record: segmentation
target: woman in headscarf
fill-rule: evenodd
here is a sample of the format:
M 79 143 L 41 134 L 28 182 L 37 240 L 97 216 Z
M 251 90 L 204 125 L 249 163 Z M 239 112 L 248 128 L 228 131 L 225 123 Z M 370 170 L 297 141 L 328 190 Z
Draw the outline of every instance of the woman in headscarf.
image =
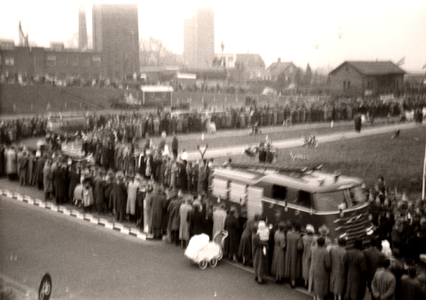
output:
M 250 265 L 253 263 L 252 242 L 252 229 L 253 225 L 259 221 L 259 219 L 260 215 L 256 214 L 253 219 L 251 219 L 247 220 L 247 221 L 243 227 L 243 231 L 240 242 L 238 255 L 239 257 L 242 261 L 244 265 Z
M 317 238 L 318 238 L 315 234 L 315 230 L 313 226 L 314 225 L 308 224 L 306 227 L 306 233 L 302 238 L 301 242 L 303 250 L 302 255 L 302 278 L 304 281 L 305 288 L 306 286 L 307 288 L 309 279 L 310 261 L 309 261 L 311 250 L 313 243 L 316 243 Z

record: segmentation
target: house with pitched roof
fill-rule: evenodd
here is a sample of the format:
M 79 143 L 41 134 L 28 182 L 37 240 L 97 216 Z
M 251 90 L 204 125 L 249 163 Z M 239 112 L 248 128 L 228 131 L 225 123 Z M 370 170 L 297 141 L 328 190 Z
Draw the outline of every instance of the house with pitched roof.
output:
M 276 81 L 281 74 L 284 73 L 286 81 L 290 83 L 294 83 L 294 79 L 299 71 L 299 75 L 304 72 L 303 71 L 303 70 L 296 66 L 292 61 L 288 62 L 282 62 L 280 57 L 276 62 L 273 62 L 266 70 L 267 75 L 268 73 L 268 79 L 274 81 Z
M 390 61 L 345 61 L 329 73 L 329 79 L 332 95 L 340 97 L 352 97 L 369 99 L 385 97 L 389 99 L 399 97 L 403 89 L 403 79 L 406 72 L 397 65 Z

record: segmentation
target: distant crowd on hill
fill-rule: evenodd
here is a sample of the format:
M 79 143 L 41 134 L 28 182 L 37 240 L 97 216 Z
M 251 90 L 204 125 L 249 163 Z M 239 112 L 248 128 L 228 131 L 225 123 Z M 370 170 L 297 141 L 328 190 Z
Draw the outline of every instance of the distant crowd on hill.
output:
M 408 104 L 375 102 L 369 103 L 346 103 L 340 102 L 333 105 L 326 103 L 299 103 L 271 106 L 267 105 L 259 106 L 224 107 L 223 109 L 218 109 L 202 111 L 169 111 L 160 109 L 149 112 L 122 112 L 115 114 L 88 114 L 80 129 L 81 131 L 88 132 L 96 128 L 107 127 L 115 130 L 120 138 L 129 141 L 143 138 L 148 133 L 152 136 L 159 136 L 163 131 L 169 135 L 173 133 L 180 134 L 195 132 L 208 132 L 212 123 L 216 130 L 250 128 L 255 124 L 259 127 L 294 124 L 351 120 L 361 115 L 372 125 L 375 118 L 388 118 L 388 120 L 403 121 L 415 119 L 417 122 L 423 119 L 422 110 L 426 105 L 425 101 L 419 99 Z M 32 136 L 41 135 L 49 131 L 48 124 L 49 119 L 62 119 L 61 115 L 54 117 L 43 117 L 19 118 L 12 120 L 0 120 L 0 142 L 15 142 L 20 139 Z M 66 131 L 66 126 L 61 131 Z M 68 121 L 64 118 L 64 124 Z

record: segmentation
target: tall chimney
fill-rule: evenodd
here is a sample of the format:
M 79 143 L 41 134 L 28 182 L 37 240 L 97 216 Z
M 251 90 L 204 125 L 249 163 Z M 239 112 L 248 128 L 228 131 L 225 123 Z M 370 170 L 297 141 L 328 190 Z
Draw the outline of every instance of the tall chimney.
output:
M 88 44 L 87 30 L 86 17 L 86 12 L 85 5 L 80 3 L 79 7 L 78 20 L 79 24 L 78 41 L 78 49 L 82 51 L 87 50 Z
M 278 57 L 278 61 L 277 59 L 278 63 L 281 63 L 281 57 Z

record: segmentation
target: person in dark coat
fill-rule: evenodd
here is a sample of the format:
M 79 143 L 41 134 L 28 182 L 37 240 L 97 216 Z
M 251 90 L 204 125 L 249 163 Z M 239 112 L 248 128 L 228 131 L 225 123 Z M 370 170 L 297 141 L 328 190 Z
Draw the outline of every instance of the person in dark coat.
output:
M 94 199 L 98 214 L 102 214 L 104 211 L 104 196 L 105 180 L 104 182 L 103 177 L 104 173 L 103 170 L 99 170 L 95 178 L 94 179 Z
M 368 287 L 371 293 L 372 293 L 371 288 L 371 283 L 375 273 L 379 265 L 384 261 L 386 257 L 385 256 L 377 247 L 377 240 L 376 238 L 372 238 L 370 242 L 370 247 L 367 249 L 363 250 L 363 252 L 365 259 L 367 271 L 366 274 L 367 287 Z
M 68 195 L 69 199 L 73 204 L 74 200 L 74 191 L 76 187 L 80 182 L 81 178 L 81 170 L 79 162 L 75 167 L 70 167 L 70 169 L 68 173 L 68 178 L 69 184 Z
M 178 153 L 178 140 L 175 134 L 173 136 L 172 144 L 171 144 L 173 156 L 176 160 L 177 159 Z
M 41 156 L 41 153 L 37 152 L 35 157 L 40 156 L 37 160 L 35 166 L 35 168 L 34 181 L 40 191 L 41 190 L 43 189 L 43 169 L 45 165 L 46 159 L 48 158 L 47 154 L 44 154 L 42 158 Z
M 246 222 L 243 227 L 243 233 L 242 233 L 240 242 L 239 247 L 238 257 L 242 260 L 244 266 L 245 265 L 252 265 L 253 261 L 252 242 L 252 229 L 253 225 L 259 221 L 260 215 L 256 214 L 253 219 L 248 219 Z
M 325 240 L 323 237 L 319 237 L 315 246 L 311 250 L 311 256 L 310 258 L 311 262 L 312 284 L 312 289 L 317 299 L 322 299 L 328 294 L 329 290 L 329 282 L 330 260 L 329 254 L 325 246 Z
M 424 299 L 425 295 L 423 293 L 422 286 L 419 280 L 416 276 L 417 271 L 415 266 L 410 266 L 408 269 L 408 274 L 404 274 L 401 278 L 401 293 L 404 297 L 406 299 L 420 300 Z
M 237 257 L 239 245 L 239 240 L 240 224 L 238 219 L 236 215 L 237 213 L 236 208 L 232 207 L 230 210 L 228 215 L 225 219 L 225 224 L 224 229 L 228 232 L 228 236 L 225 240 L 225 245 L 224 254 L 227 255 L 230 260 L 232 259 L 235 262 L 237 262 Z
M 179 234 L 180 216 L 179 212 L 180 206 L 183 200 L 182 196 L 180 195 L 173 195 L 173 196 L 169 204 L 167 209 L 169 218 L 168 221 L 168 232 L 170 232 L 170 236 L 169 239 L 170 243 L 175 243 L 176 246 L 179 246 Z
M 166 203 L 166 198 L 164 194 L 162 186 L 158 186 L 155 194 L 152 200 L 152 212 L 151 210 L 152 217 L 151 222 L 152 226 L 153 238 L 156 239 L 162 239 L 163 219 L 163 208 L 165 201 Z
M 292 230 L 287 233 L 286 238 L 285 264 L 285 277 L 290 279 L 291 286 L 294 287 L 301 276 L 301 254 L 299 250 L 303 250 L 302 238 L 300 232 L 301 227 L 299 222 L 294 222 L 293 225 Z
M 346 280 L 347 265 L 346 258 L 346 240 L 343 238 L 338 238 L 338 246 L 331 246 L 330 250 L 329 250 L 331 271 L 330 276 L 330 292 L 333 293 L 335 300 L 342 300 L 344 295 Z
M 67 196 L 68 188 L 68 179 L 67 177 L 66 166 L 62 163 L 57 166 L 53 173 L 54 186 L 55 192 L 55 196 L 57 204 L 61 204 L 64 203 L 68 195 Z
M 355 127 L 355 131 L 359 133 L 361 132 L 362 120 L 361 116 L 362 115 L 358 114 L 354 117 Z
M 350 300 L 362 300 L 364 297 L 366 285 L 365 277 L 364 277 L 367 270 L 365 258 L 362 252 L 362 240 L 355 240 L 355 248 L 347 251 L 347 255 L 348 271 L 346 283 L 347 284 L 346 289 L 345 299 Z
M 394 275 L 390 270 L 390 260 L 386 259 L 388 260 L 383 261 L 382 266 L 384 268 L 379 268 L 373 278 L 371 286 L 373 295 L 374 295 L 374 299 L 385 300 L 395 300 L 396 279 Z M 404 294 L 403 297 L 408 296 Z M 412 298 L 405 298 L 408 299 L 414 299 Z
M 26 151 L 25 150 L 19 158 L 18 157 L 19 173 L 19 178 L 21 187 L 23 184 L 24 186 L 29 182 L 27 181 L 28 175 L 28 168 L 29 162 Z
M 116 180 L 113 184 L 113 207 L 116 218 L 116 221 L 122 222 L 123 220 L 123 215 L 124 215 L 126 211 L 127 193 L 127 189 L 126 185 L 124 181 L 124 176 L 123 172 L 119 171 L 116 175 Z
M 192 211 L 190 211 L 187 218 L 188 218 L 189 228 L 190 238 L 194 236 L 194 235 L 198 235 L 204 233 L 208 234 L 207 233 L 204 226 L 205 224 L 205 217 L 202 211 L 201 203 L 194 201 Z

